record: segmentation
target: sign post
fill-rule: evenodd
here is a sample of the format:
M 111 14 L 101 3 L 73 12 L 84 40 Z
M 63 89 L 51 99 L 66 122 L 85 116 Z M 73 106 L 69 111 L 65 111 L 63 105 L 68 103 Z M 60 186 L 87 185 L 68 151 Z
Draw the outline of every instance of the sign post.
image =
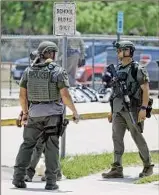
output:
M 121 11 L 119 11 L 117 17 L 117 41 L 120 41 L 120 35 L 123 34 L 124 19 L 124 13 Z
M 67 36 L 74 36 L 76 31 L 76 4 L 72 2 L 67 2 L 67 0 L 66 0 L 62 3 L 63 2 L 57 3 L 55 1 L 54 6 L 54 26 L 53 24 L 54 30 L 54 34 L 58 36 L 63 36 L 63 49 L 62 53 L 63 53 L 62 61 L 62 65 L 67 71 Z M 61 158 L 64 158 L 65 156 L 66 150 L 65 152 L 66 144 L 66 133 L 65 131 L 61 139 Z M 66 109 L 65 107 L 65 111 L 66 113 Z

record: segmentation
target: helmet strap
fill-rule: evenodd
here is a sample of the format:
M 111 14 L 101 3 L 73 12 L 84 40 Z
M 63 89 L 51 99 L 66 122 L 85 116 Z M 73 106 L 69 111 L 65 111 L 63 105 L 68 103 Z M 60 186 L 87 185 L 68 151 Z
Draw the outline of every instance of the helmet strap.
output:
M 123 50 L 123 57 L 133 57 L 133 51 L 130 47 L 130 55 L 128 56 L 129 55 L 125 55 L 125 50 Z
M 53 60 L 55 60 L 55 52 L 53 52 Z

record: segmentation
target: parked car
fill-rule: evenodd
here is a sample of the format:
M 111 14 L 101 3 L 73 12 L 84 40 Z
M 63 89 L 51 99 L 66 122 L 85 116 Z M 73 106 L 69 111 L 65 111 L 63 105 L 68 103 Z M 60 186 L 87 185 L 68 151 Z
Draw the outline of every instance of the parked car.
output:
M 136 49 L 134 55 L 134 60 L 139 62 L 140 64 L 145 65 L 149 74 L 150 80 L 150 89 L 156 89 L 158 88 L 159 78 L 159 68 L 157 62 L 156 62 L 159 58 L 159 47 L 141 46 L 136 46 Z M 106 51 L 94 57 L 94 68 L 95 66 L 94 73 L 96 79 L 96 74 L 98 78 L 102 78 L 102 74 L 103 72 L 101 68 L 100 69 L 100 71 L 97 68 L 99 65 L 102 66 L 104 67 L 109 64 L 116 64 L 119 62 L 118 61 L 115 49 L 112 47 L 107 47 Z M 91 58 L 86 60 L 86 68 L 81 67 L 81 68 L 78 69 L 77 74 L 77 81 L 84 83 L 88 83 L 88 80 L 90 83 L 90 78 L 92 78 L 93 70 L 92 65 L 93 59 Z M 89 74 L 88 71 L 88 66 L 89 68 Z M 91 75 L 90 73 L 91 71 Z M 89 77 L 89 81 L 88 79 Z
M 93 69 L 91 65 L 86 65 L 78 69 L 78 70 L 76 74 L 76 80 L 79 82 L 84 83 L 88 82 L 86 83 L 92 82 L 93 70 Z M 103 72 L 105 68 L 105 65 L 103 64 L 98 64 L 97 66 L 97 63 L 94 67 L 94 77 L 95 81 L 100 81 L 101 79 L 101 75 Z
M 97 39 L 94 43 L 94 54 L 95 56 L 107 50 L 106 49 L 106 48 L 112 46 L 112 42 L 110 41 L 105 42 L 101 41 L 97 41 Z M 93 46 L 93 42 L 91 41 L 85 41 L 85 47 L 86 59 L 88 59 L 92 57 Z
M 27 66 L 28 68 L 29 64 L 29 58 L 27 57 L 19 59 L 17 59 L 14 63 L 15 67 L 13 68 L 11 72 L 14 80 L 18 81 L 20 80 L 23 73 Z M 100 54 L 101 53 L 105 51 L 107 47 L 110 47 L 112 43 L 111 42 L 107 42 L 95 41 L 94 44 L 94 55 Z M 85 41 L 85 46 L 86 60 L 91 58 L 92 54 L 92 46 L 93 46 L 91 41 Z
M 104 48 L 104 52 L 94 56 L 94 60 L 92 57 L 86 59 L 86 64 L 84 67 L 80 67 L 77 72 L 76 74 L 76 78 L 78 82 L 85 83 L 92 83 L 93 67 L 92 69 L 93 60 L 94 62 L 94 78 L 96 82 L 101 82 L 102 74 L 106 65 L 113 63 L 113 64 L 117 64 L 118 62 L 116 52 L 114 48 L 109 46 L 109 47 Z M 159 79 L 159 68 L 156 62 L 159 58 L 159 47 L 147 46 L 136 46 L 136 50 L 134 54 L 134 59 L 135 61 L 139 61 L 141 64 L 145 65 L 148 71 L 150 79 L 150 88 L 153 89 L 157 89 L 158 87 Z M 15 66 L 12 70 L 12 75 L 14 80 L 20 80 L 21 77 L 26 67 L 28 67 L 29 63 L 29 58 L 27 57 L 25 58 L 19 59 L 14 62 Z
M 25 58 L 19 59 L 14 62 L 14 67 L 11 71 L 12 76 L 14 80 L 19 81 L 20 80 L 22 75 L 24 71 L 29 65 L 29 58 L 27 57 Z

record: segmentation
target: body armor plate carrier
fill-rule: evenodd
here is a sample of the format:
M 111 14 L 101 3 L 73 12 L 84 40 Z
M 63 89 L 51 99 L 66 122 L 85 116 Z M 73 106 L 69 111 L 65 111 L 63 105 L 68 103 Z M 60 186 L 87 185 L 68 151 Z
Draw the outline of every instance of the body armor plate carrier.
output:
M 141 91 L 140 86 L 137 80 L 137 79 L 134 78 L 134 75 L 132 75 L 132 71 L 133 69 L 138 67 L 138 63 L 131 62 L 133 63 L 127 67 L 123 68 L 118 67 L 117 72 L 118 74 L 123 72 L 127 74 L 126 85 L 127 83 L 128 94 L 130 98 L 134 98 L 140 100 L 141 102 Z M 119 86 L 116 86 L 114 91 L 115 93 L 115 97 L 117 94 L 117 96 L 122 98 L 122 95 L 119 89 Z M 136 74 L 135 76 L 137 77 Z
M 28 99 L 29 101 L 46 102 L 58 101 L 60 98 L 60 93 L 58 88 L 57 87 L 57 83 L 58 79 L 57 78 L 60 73 L 61 67 L 59 67 L 55 64 L 50 67 L 52 67 L 50 70 L 49 66 L 38 67 L 38 66 L 29 67 L 28 70 L 28 81 L 27 85 Z M 56 71 L 53 70 L 56 69 Z M 53 78 L 54 77 L 56 78 Z

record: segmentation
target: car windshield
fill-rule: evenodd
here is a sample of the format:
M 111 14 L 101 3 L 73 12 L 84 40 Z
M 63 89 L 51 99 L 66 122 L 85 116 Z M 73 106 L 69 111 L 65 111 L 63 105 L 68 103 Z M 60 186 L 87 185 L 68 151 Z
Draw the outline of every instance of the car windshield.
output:
M 102 64 L 106 64 L 107 58 L 107 52 L 104 52 L 94 57 L 94 63 L 96 64 L 100 64 L 98 63 Z M 86 64 L 92 64 L 93 62 L 93 58 L 88 58 L 90 59 L 86 60 Z

